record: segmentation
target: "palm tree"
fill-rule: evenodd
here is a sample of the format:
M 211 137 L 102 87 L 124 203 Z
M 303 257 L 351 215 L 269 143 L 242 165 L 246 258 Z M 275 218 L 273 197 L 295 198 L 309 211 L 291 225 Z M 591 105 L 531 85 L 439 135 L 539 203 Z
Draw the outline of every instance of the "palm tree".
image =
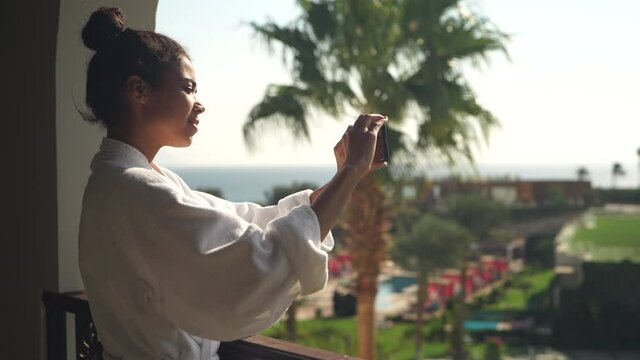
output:
M 264 195 L 266 199 L 266 205 L 273 205 L 277 204 L 279 200 L 291 194 L 307 189 L 314 189 L 318 187 L 318 185 L 310 182 L 294 182 L 289 185 L 277 185 L 273 186 L 269 191 L 265 191 Z
M 381 263 L 386 259 L 388 247 L 392 239 L 389 232 L 392 227 L 391 217 L 387 202 L 387 196 L 375 180 L 370 176 L 361 181 L 347 206 L 343 225 L 348 242 L 349 250 L 352 257 L 353 268 L 357 274 L 356 285 L 356 293 L 358 321 L 358 349 L 359 357 L 366 359 L 375 359 L 374 351 L 376 342 L 375 333 L 375 310 L 374 305 L 378 287 L 377 281 L 380 271 Z
M 448 199 L 444 209 L 440 209 L 444 216 L 453 220 L 467 230 L 472 236 L 472 240 L 476 245 L 477 249 L 481 243 L 493 240 L 495 238 L 494 234 L 508 218 L 508 211 L 503 205 L 475 192 L 470 194 L 462 194 L 456 195 Z M 461 290 L 460 302 L 455 305 L 455 320 L 453 332 L 451 340 L 452 341 L 453 359 L 466 359 L 467 353 L 464 347 L 464 342 L 462 341 L 464 334 L 463 322 L 466 315 L 466 308 L 465 301 L 467 296 L 466 291 L 466 273 L 467 267 L 466 260 L 471 256 L 471 248 L 466 248 L 462 256 L 463 260 L 461 268 Z
M 290 185 L 276 185 L 270 190 L 265 192 L 266 205 L 273 205 L 277 204 L 279 200 L 291 194 L 307 189 L 313 189 L 317 188 L 317 185 L 306 182 L 299 183 L 295 182 Z M 286 331 L 286 338 L 290 341 L 297 341 L 297 313 L 298 305 L 300 305 L 300 299 L 295 299 L 287 310 L 287 316 L 285 325 Z
M 435 156 L 451 161 L 473 159 L 471 145 L 482 141 L 498 122 L 492 114 L 477 103 L 473 92 L 462 75 L 460 64 L 466 61 L 481 63 L 494 50 L 505 51 L 503 43 L 508 37 L 496 29 L 485 19 L 465 10 L 461 0 L 390 0 L 368 1 L 346 0 L 297 0 L 303 14 L 294 22 L 284 26 L 268 21 L 262 24 L 252 23 L 253 29 L 272 50 L 280 49 L 292 75 L 292 84 L 269 84 L 263 98 L 250 112 L 243 128 L 245 139 L 250 148 L 255 148 L 259 132 L 274 125 L 283 126 L 298 140 L 309 140 L 309 112 L 321 111 L 335 118 L 347 113 L 351 119 L 361 112 L 375 112 L 389 115 L 388 131 L 393 163 L 407 165 L 415 162 L 416 156 Z M 371 272 L 358 275 L 359 322 L 368 328 L 360 329 L 359 356 L 366 359 L 374 358 L 373 302 L 375 286 L 368 286 L 385 256 L 357 259 L 360 250 L 354 245 L 362 235 L 352 231 L 347 240 L 355 262 L 368 263 L 363 268 Z M 388 234 L 375 224 L 372 218 L 352 220 L 367 223 L 369 228 L 379 230 L 367 239 L 367 244 L 386 254 L 386 241 Z M 399 127 L 404 119 L 411 119 L 417 124 L 415 141 L 401 132 Z M 380 185 L 380 179 L 372 179 L 356 189 L 355 193 Z M 350 207 L 364 214 L 369 212 L 353 200 Z M 387 202 L 382 194 L 377 204 L 367 202 L 373 207 Z M 351 228 L 359 228 L 361 224 L 349 224 Z M 407 167 L 396 166 L 397 173 Z M 381 171 L 379 178 L 389 174 Z M 351 199 L 363 198 L 355 195 Z
M 612 188 L 615 189 L 617 184 L 617 178 L 626 175 L 626 172 L 624 168 L 621 163 L 617 162 L 615 162 L 612 167 Z
M 589 172 L 587 168 L 585 167 L 579 167 L 576 171 L 578 181 L 587 181 L 589 177 Z
M 416 351 L 416 359 L 423 359 L 422 348 L 424 337 L 422 333 L 423 314 L 425 299 L 427 294 L 428 278 L 435 270 L 456 266 L 460 259 L 461 255 L 471 239 L 471 235 L 463 228 L 453 221 L 447 220 L 431 215 L 425 215 L 418 220 L 408 236 L 398 238 L 392 249 L 393 258 L 406 269 L 416 271 L 418 288 L 416 296 L 417 312 Z
M 222 189 L 217 187 L 203 187 L 196 190 L 203 192 L 204 192 L 217 197 L 224 199 L 224 195 Z

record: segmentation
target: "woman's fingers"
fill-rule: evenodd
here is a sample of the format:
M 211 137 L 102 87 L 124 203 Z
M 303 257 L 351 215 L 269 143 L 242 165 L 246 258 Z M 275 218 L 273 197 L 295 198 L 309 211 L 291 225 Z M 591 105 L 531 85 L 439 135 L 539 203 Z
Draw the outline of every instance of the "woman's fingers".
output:
M 339 151 L 344 152 L 345 150 L 345 143 L 344 139 L 341 139 L 334 147 L 334 151 Z
M 369 131 L 373 131 L 376 130 L 382 126 L 383 122 L 383 121 L 379 120 L 381 121 L 376 121 L 372 122 L 372 123 L 369 128 Z
M 387 120 L 387 117 L 379 114 L 361 114 L 353 125 L 349 125 L 346 130 L 341 139 L 334 148 L 334 152 L 340 169 L 341 165 L 347 164 L 362 172 L 363 175 L 371 171 L 386 167 L 387 163 L 378 163 L 373 161 L 378 131 Z
M 353 126 L 349 125 L 338 142 L 334 147 L 334 153 L 338 170 L 342 168 L 346 160 L 347 148 L 349 141 L 349 134 L 352 132 Z
M 379 163 L 373 163 L 371 167 L 371 171 L 379 170 L 380 169 L 384 168 L 388 166 L 388 164 L 385 160 L 385 162 Z
M 384 119 L 387 117 L 379 114 L 361 114 L 357 119 L 354 124 L 353 126 L 357 129 L 364 131 L 366 131 L 370 130 L 371 126 L 371 124 L 377 121 Z

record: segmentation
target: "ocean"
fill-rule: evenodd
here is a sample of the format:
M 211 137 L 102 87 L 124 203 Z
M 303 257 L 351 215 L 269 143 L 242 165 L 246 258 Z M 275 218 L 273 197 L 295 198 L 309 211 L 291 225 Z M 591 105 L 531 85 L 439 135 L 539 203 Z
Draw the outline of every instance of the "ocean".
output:
M 170 169 L 180 175 L 191 188 L 196 189 L 211 187 L 219 188 L 222 192 L 223 197 L 229 200 L 238 202 L 242 201 L 263 202 L 266 198 L 265 193 L 275 186 L 282 185 L 290 185 L 296 182 L 308 182 L 319 186 L 329 181 L 335 172 L 335 166 L 278 166 L 270 167 L 266 166 L 254 167 L 213 166 L 207 167 L 176 167 L 166 166 Z M 489 179 L 490 178 L 530 180 L 575 180 L 578 166 L 566 165 L 529 165 L 479 164 L 475 173 L 471 171 L 452 171 L 443 167 L 431 167 L 423 170 L 430 178 L 435 179 L 446 177 L 454 173 L 469 177 Z M 612 186 L 611 164 L 592 164 L 584 166 L 588 169 L 593 186 L 608 188 Z M 626 175 L 618 178 L 616 182 L 617 188 L 638 188 L 638 168 L 636 164 L 622 164 L 626 171 Z
M 335 167 L 326 166 L 308 167 L 280 167 L 197 167 L 169 168 L 177 174 L 193 189 L 201 189 L 209 187 L 219 188 L 224 198 L 231 201 L 239 202 L 243 201 L 262 202 L 266 200 L 265 193 L 275 186 L 282 185 L 290 185 L 296 182 L 306 182 L 320 186 L 329 181 L 335 172 Z

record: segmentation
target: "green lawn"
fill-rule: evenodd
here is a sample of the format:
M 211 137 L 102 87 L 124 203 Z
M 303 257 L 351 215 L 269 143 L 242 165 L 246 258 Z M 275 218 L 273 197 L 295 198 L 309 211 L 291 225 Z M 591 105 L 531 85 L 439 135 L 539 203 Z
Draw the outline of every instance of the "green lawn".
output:
M 325 349 L 334 352 L 357 356 L 357 326 L 355 318 L 345 318 L 341 319 L 327 318 L 298 322 L 298 343 L 316 348 Z M 526 310 L 536 306 L 536 299 L 548 288 L 554 276 L 553 270 L 543 270 L 529 269 L 511 279 L 512 285 L 502 291 L 497 302 L 492 304 L 482 306 L 482 310 Z M 398 322 L 388 327 L 379 329 L 377 334 L 378 344 L 378 359 L 399 360 L 415 359 L 415 324 Z M 446 358 L 448 354 L 449 344 L 443 340 L 444 336 L 441 319 L 432 319 L 426 322 L 424 330 L 427 336 L 440 332 L 442 337 L 424 343 L 424 358 Z M 280 322 L 260 334 L 281 339 L 285 338 L 285 322 Z M 472 359 L 481 359 L 485 349 L 485 343 L 471 344 L 468 349 Z M 451 313 L 448 320 L 452 320 Z
M 357 330 L 355 318 L 333 319 L 298 321 L 299 343 L 304 345 L 350 355 L 357 356 Z M 399 360 L 415 360 L 415 325 L 407 323 L 395 323 L 393 326 L 379 330 L 377 335 L 378 341 L 378 359 Z M 431 342 L 425 341 L 424 348 L 425 357 L 441 358 L 446 356 L 448 349 L 448 344 L 444 342 Z M 284 338 L 284 323 L 280 322 L 260 334 L 277 338 Z M 484 344 L 471 345 L 470 351 L 475 354 L 481 354 L 484 348 Z M 425 331 L 430 332 L 440 321 L 435 320 L 425 325 Z
M 505 289 L 497 302 L 483 307 L 486 310 L 525 310 L 529 309 L 533 306 L 537 306 L 537 304 L 531 304 L 531 298 L 535 295 L 541 293 L 548 289 L 554 277 L 554 269 L 547 269 L 545 270 L 528 270 L 520 274 L 512 279 L 512 283 L 510 287 Z
M 588 255 L 592 260 L 613 261 L 618 261 L 626 259 L 640 261 L 640 216 L 624 215 L 595 215 L 592 222 L 581 226 L 577 228 L 575 235 L 571 241 L 570 247 L 573 252 L 577 252 Z

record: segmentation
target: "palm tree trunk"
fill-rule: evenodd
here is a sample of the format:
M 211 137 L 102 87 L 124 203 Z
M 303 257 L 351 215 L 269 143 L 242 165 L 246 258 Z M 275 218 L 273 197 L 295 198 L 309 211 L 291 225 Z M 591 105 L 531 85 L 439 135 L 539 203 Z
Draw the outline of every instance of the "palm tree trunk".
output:
M 376 340 L 375 321 L 375 309 L 374 307 L 377 290 L 377 279 L 371 279 L 366 276 L 358 276 L 357 301 L 358 331 L 358 356 L 363 359 L 367 360 L 371 360 L 375 359 Z
M 298 301 L 295 299 L 287 311 L 286 328 L 286 332 L 287 340 L 293 342 L 297 341 L 297 330 L 296 326 L 297 318 L 297 309 Z
M 427 287 L 427 275 L 418 274 L 417 306 L 416 337 L 416 360 L 421 360 L 423 357 L 423 345 L 424 341 L 423 328 L 423 323 L 424 305 L 426 297 Z
M 375 299 L 377 291 L 377 281 L 381 264 L 387 258 L 387 248 L 391 238 L 389 233 L 391 226 L 389 211 L 386 207 L 386 195 L 373 177 L 369 176 L 362 179 L 352 194 L 345 213 L 345 233 L 347 242 L 357 276 L 357 285 L 356 289 L 358 325 L 358 356 L 365 360 L 375 360 L 376 343 L 375 338 Z
M 467 268 L 466 263 L 462 266 L 460 275 L 461 283 L 461 295 L 459 300 L 455 309 L 455 315 L 454 326 L 452 336 L 452 352 L 453 350 L 452 358 L 455 360 L 467 360 L 467 354 L 464 342 L 464 321 L 466 317 L 466 299 L 467 295 L 466 288 L 466 270 Z

